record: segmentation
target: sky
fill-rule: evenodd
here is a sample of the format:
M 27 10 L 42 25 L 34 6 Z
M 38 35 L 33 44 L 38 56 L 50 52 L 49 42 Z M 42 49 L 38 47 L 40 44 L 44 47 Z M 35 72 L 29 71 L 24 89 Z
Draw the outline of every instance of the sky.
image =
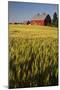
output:
M 46 13 L 50 15 L 52 17 L 55 11 L 56 12 L 58 13 L 58 8 L 57 4 L 45 4 L 37 3 L 33 3 L 19 2 L 15 2 L 9 1 L 8 4 L 8 20 L 9 24 L 11 22 L 22 22 L 27 20 L 31 20 L 33 16 L 37 14 L 38 13 L 43 14 L 41 13 Z

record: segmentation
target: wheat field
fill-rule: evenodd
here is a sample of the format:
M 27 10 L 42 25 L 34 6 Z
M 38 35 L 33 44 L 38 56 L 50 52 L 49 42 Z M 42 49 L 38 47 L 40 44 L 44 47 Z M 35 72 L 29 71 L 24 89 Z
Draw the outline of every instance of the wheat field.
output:
M 54 27 L 45 26 L 31 25 L 27 25 L 13 24 L 9 24 L 9 88 L 14 88 L 18 87 L 16 88 L 22 87 L 22 88 L 27 87 L 31 87 L 48 86 L 58 85 L 58 28 Z

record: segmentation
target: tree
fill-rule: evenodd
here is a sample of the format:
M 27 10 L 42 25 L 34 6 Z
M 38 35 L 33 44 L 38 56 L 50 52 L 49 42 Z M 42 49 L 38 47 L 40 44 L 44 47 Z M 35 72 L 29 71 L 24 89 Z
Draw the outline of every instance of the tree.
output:
M 49 14 L 48 14 L 45 19 L 44 22 L 45 25 L 49 25 L 50 27 L 51 23 L 51 18 Z
M 31 24 L 30 23 L 30 21 L 27 21 L 27 25 Z
M 16 22 L 14 22 L 14 24 L 19 24 Z
M 58 25 L 58 19 L 56 11 L 53 15 L 53 25 L 57 27 Z

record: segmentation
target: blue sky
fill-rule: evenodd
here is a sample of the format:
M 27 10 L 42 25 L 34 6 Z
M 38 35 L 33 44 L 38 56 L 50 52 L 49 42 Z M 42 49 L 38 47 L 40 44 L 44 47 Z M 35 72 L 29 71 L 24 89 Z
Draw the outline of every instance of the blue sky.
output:
M 8 18 L 9 22 L 22 22 L 27 20 L 31 20 L 33 16 L 37 14 L 38 13 L 43 14 L 41 13 L 45 13 L 50 14 L 51 18 L 54 12 L 57 12 L 57 4 L 47 4 L 33 3 L 19 2 L 10 2 L 12 1 L 8 2 L 8 16 L 9 14 Z

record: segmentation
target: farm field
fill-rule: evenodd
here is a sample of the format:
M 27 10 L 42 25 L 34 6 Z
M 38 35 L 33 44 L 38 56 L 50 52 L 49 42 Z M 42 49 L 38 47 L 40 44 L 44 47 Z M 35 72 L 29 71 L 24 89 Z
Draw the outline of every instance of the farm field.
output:
M 13 88 L 18 87 L 16 88 L 23 87 L 21 88 L 26 87 L 34 87 L 38 86 L 36 87 L 43 86 L 53 86 L 58 85 L 58 29 L 55 27 L 44 26 L 34 25 L 27 25 L 13 24 L 9 24 L 9 88 Z

